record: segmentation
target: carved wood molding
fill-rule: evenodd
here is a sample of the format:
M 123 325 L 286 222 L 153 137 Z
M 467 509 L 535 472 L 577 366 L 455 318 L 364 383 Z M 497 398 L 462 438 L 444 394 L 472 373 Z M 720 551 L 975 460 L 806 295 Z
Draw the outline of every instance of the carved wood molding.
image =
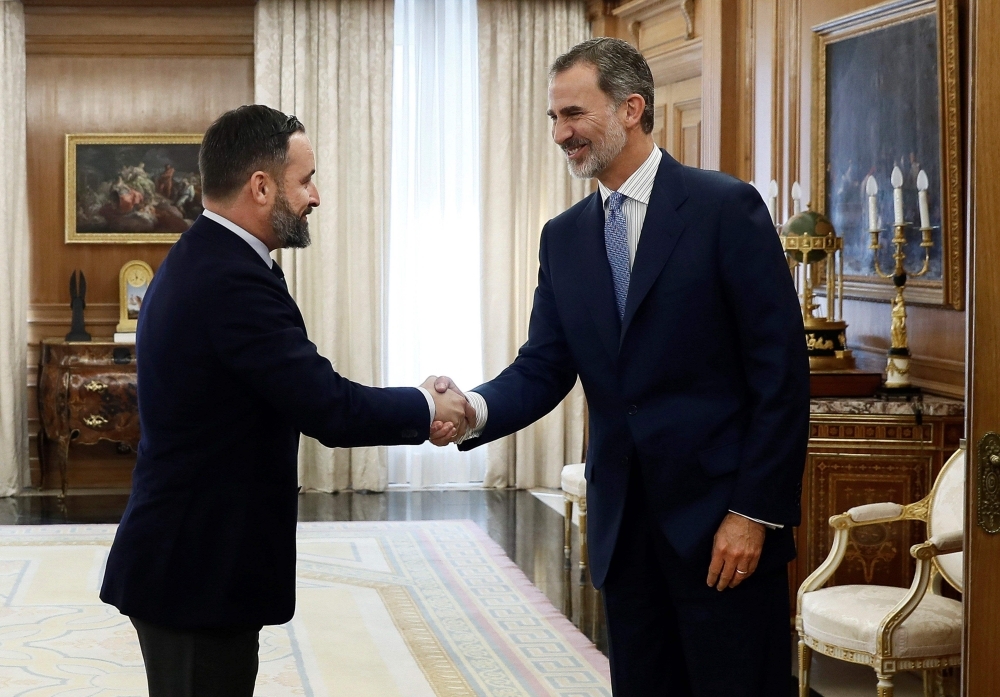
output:
M 695 39 L 677 48 L 661 52 L 652 52 L 645 56 L 656 85 L 683 81 L 701 75 L 702 69 L 703 43 L 701 39 Z

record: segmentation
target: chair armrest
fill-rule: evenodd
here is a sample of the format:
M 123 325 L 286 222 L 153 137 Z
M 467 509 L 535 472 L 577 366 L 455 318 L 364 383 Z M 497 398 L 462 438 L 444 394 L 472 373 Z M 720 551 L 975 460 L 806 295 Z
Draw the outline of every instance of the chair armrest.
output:
M 934 536 L 925 542 L 911 547 L 911 555 L 920 560 L 925 559 L 929 560 L 935 556 L 947 554 L 962 551 L 964 544 L 964 531 L 954 531 L 952 532 Z
M 854 507 L 847 511 L 852 523 L 859 524 L 868 524 L 884 522 L 891 522 L 900 519 L 904 511 L 904 506 L 894 503 L 885 502 L 883 503 L 875 503 Z
M 964 535 L 962 531 L 955 531 L 935 536 L 923 543 L 911 546 L 911 554 L 916 560 L 916 571 L 909 591 L 880 623 L 876 646 L 876 653 L 881 656 L 887 656 L 891 650 L 892 635 L 897 627 L 915 610 L 927 592 L 933 573 L 932 559 L 939 554 L 947 554 L 959 551 L 963 548 Z

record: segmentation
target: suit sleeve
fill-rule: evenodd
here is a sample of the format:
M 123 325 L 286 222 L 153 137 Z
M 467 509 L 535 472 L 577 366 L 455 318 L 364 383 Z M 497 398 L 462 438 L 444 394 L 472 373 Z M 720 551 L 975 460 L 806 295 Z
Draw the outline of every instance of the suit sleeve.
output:
M 540 245 L 538 282 L 534 295 L 527 340 L 521 347 L 513 363 L 494 379 L 473 389 L 487 402 L 489 417 L 482 433 L 460 444 L 458 449 L 467 450 L 501 438 L 524 428 L 552 411 L 566 396 L 576 383 L 577 370 L 562 328 L 553 293 L 548 261 L 548 225 L 542 232 Z
M 809 398 L 809 371 L 801 311 L 786 260 L 768 213 L 758 193 L 751 187 L 741 183 L 724 207 L 721 220 L 719 256 L 725 295 L 736 323 L 744 372 L 750 392 L 751 416 L 745 435 L 737 484 L 729 508 L 747 517 L 788 525 L 798 525 L 802 478 L 808 438 Z
M 266 270 L 247 269 L 221 278 L 216 290 L 214 317 L 209 320 L 211 341 L 223 364 L 274 407 L 275 414 L 291 422 L 301 433 L 317 439 L 327 447 L 350 447 L 421 443 L 429 436 L 428 404 L 417 388 L 374 388 L 355 383 L 339 375 L 328 360 L 320 354 L 299 324 L 299 313 L 285 292 Z

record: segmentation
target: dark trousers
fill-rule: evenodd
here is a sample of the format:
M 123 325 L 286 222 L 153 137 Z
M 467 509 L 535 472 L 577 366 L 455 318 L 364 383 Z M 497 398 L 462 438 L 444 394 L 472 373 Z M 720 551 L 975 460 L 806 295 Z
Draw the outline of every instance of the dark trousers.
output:
M 788 695 L 791 671 L 791 657 L 787 568 L 783 562 L 759 570 L 736 588 L 719 591 L 706 585 L 711 549 L 690 560 L 680 558 L 650 518 L 638 473 L 633 469 L 622 524 L 603 592 L 607 622 L 613 690 L 615 697 L 771 697 Z
M 223 630 L 176 630 L 130 618 L 137 632 L 145 667 L 150 697 L 252 697 L 258 668 L 258 641 L 259 629 Z

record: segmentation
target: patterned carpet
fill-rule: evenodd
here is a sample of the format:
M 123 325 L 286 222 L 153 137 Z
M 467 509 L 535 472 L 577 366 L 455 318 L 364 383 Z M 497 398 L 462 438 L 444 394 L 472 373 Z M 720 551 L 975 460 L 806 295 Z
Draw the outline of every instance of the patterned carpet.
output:
M 554 696 L 577 697 L 611 694 L 607 660 L 529 581 L 480 528 L 468 521 L 433 521 L 429 522 L 301 523 L 298 532 L 297 616 L 285 626 L 265 627 L 261 634 L 257 697 L 313 696 L 374 697 Z M 127 619 L 97 598 L 105 561 L 115 525 L 54 525 L 50 526 L 0 526 L 0 697 L 26 696 L 123 697 L 147 693 L 136 635 Z

